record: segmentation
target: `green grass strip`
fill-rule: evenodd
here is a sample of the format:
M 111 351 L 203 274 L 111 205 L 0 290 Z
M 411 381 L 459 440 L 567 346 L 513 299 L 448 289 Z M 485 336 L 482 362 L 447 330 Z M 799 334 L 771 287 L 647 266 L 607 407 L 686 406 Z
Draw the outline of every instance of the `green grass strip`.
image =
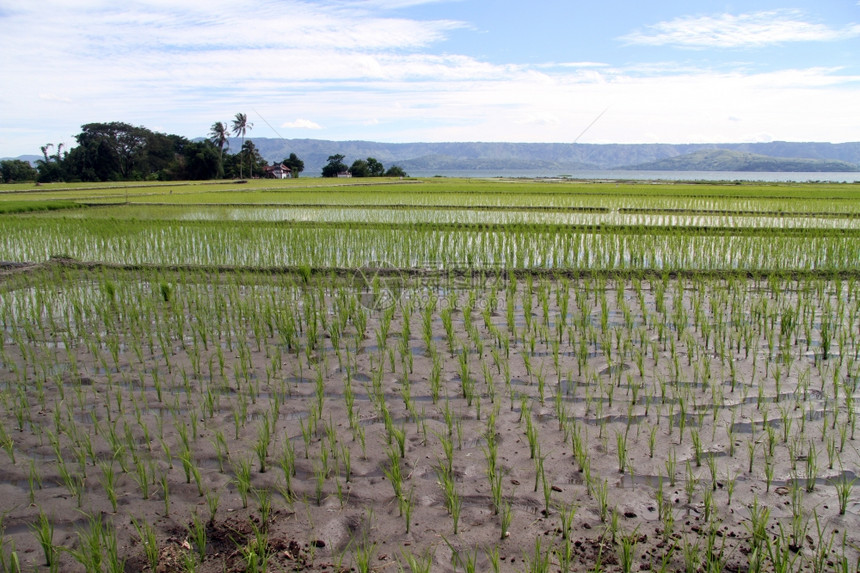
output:
M 27 213 L 43 211 L 52 211 L 83 208 L 83 206 L 75 201 L 58 200 L 52 201 L 6 201 L 0 202 L 0 214 Z

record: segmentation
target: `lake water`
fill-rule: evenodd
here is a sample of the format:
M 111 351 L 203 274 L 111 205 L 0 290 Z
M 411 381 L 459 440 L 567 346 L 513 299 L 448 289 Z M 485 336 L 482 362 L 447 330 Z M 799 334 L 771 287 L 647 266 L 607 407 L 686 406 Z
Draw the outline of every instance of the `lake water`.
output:
M 561 177 L 578 180 L 657 180 L 680 181 L 753 181 L 776 182 L 816 182 L 855 183 L 860 182 L 860 172 L 746 172 L 724 171 L 661 171 L 595 170 L 574 171 L 567 173 L 542 170 L 480 170 L 426 171 L 409 171 L 410 175 L 418 177 L 431 177 L 435 176 L 450 177 L 485 178 L 556 178 Z

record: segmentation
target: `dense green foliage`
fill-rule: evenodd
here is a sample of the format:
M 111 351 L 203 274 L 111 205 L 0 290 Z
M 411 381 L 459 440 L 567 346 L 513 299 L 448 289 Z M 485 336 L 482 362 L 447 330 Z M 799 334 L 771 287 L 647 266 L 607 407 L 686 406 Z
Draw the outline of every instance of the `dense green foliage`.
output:
M 291 153 L 288 157 L 284 159 L 281 163 L 290 168 L 291 172 L 293 178 L 297 178 L 302 171 L 304 171 L 304 163 L 295 153 Z
M 33 181 L 37 178 L 38 174 L 36 170 L 26 161 L 14 159 L 0 161 L 0 181 L 7 183 Z
M 348 169 L 344 162 L 345 156 L 341 154 L 336 154 L 328 157 L 328 162 L 322 169 L 322 177 L 337 177 L 347 173 L 351 176 L 360 178 L 375 177 L 406 177 L 407 175 L 401 167 L 397 166 L 393 166 L 386 171 L 384 165 L 379 161 L 371 156 L 366 159 L 356 159 Z
M 349 170 L 350 174 L 354 177 L 380 177 L 384 176 L 391 177 L 403 177 L 407 176 L 404 170 L 398 166 L 393 166 L 386 171 L 384 165 L 376 159 L 369 156 L 366 160 L 360 159 L 355 160 Z
M 43 183 L 61 181 L 116 181 L 182 179 L 207 179 L 215 177 L 218 172 L 218 152 L 210 142 L 196 143 L 179 136 L 154 132 L 144 127 L 139 127 L 119 122 L 85 124 L 76 138 L 78 145 L 64 154 L 58 147 L 56 155 L 50 156 L 43 147 L 44 158 L 38 161 L 39 181 Z
M 327 164 L 322 169 L 321 177 L 336 177 L 340 174 L 348 171 L 347 167 L 343 162 L 345 156 L 341 154 L 337 154 L 327 157 Z
M 232 125 L 233 133 L 243 136 L 243 144 L 237 155 L 223 153 L 228 146 L 229 129 L 221 122 L 212 125 L 209 140 L 191 141 L 181 136 L 155 132 L 143 127 L 120 122 L 85 124 L 76 138 L 77 146 L 65 151 L 62 144 L 56 145 L 56 153 L 50 153 L 54 146 L 50 143 L 41 148 L 43 157 L 37 161 L 37 172 L 24 162 L 4 161 L 0 168 L 3 182 L 37 180 L 41 183 L 68 182 L 147 181 L 204 180 L 228 178 L 262 177 L 267 163 L 251 141 L 244 141 L 244 135 L 252 126 L 243 114 L 238 114 Z M 303 163 L 295 154 L 291 154 L 288 163 L 296 174 L 303 170 Z

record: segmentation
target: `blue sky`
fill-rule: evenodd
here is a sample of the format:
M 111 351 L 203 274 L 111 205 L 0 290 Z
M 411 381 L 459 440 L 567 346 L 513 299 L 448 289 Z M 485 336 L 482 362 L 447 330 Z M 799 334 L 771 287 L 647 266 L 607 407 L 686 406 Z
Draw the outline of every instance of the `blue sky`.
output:
M 38 153 L 41 144 L 64 142 L 70 146 L 83 123 L 122 121 L 188 137 L 205 136 L 214 121 L 228 121 L 240 111 L 255 125 L 248 135 L 262 137 L 412 141 L 490 141 L 598 143 L 792 141 L 860 141 L 860 0 L 821 0 L 718 2 L 605 0 L 601 1 L 353 0 L 125 0 L 0 0 L 0 156 Z

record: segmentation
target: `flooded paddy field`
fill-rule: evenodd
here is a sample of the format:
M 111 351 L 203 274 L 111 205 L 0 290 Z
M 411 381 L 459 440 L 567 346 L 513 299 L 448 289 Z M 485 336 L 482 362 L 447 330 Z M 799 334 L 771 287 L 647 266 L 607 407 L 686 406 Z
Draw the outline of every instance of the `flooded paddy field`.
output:
M 363 209 L 328 218 L 317 212 L 302 224 L 285 215 L 302 211 L 289 203 L 238 222 L 220 216 L 209 222 L 147 213 L 181 208 L 137 206 L 131 201 L 111 217 L 79 217 L 92 210 L 3 216 L 3 278 L 0 284 L 0 447 L 4 503 L 2 550 L 4 568 L 16 558 L 25 570 L 92 570 L 93 564 L 113 570 L 232 571 L 451 570 L 842 570 L 857 563 L 859 501 L 854 486 L 860 458 L 855 440 L 860 314 L 854 219 L 808 229 L 766 224 L 763 218 L 750 225 L 613 224 L 597 219 L 560 224 L 552 221 L 472 221 L 430 211 L 397 222 Z M 614 211 L 630 207 L 619 198 Z

